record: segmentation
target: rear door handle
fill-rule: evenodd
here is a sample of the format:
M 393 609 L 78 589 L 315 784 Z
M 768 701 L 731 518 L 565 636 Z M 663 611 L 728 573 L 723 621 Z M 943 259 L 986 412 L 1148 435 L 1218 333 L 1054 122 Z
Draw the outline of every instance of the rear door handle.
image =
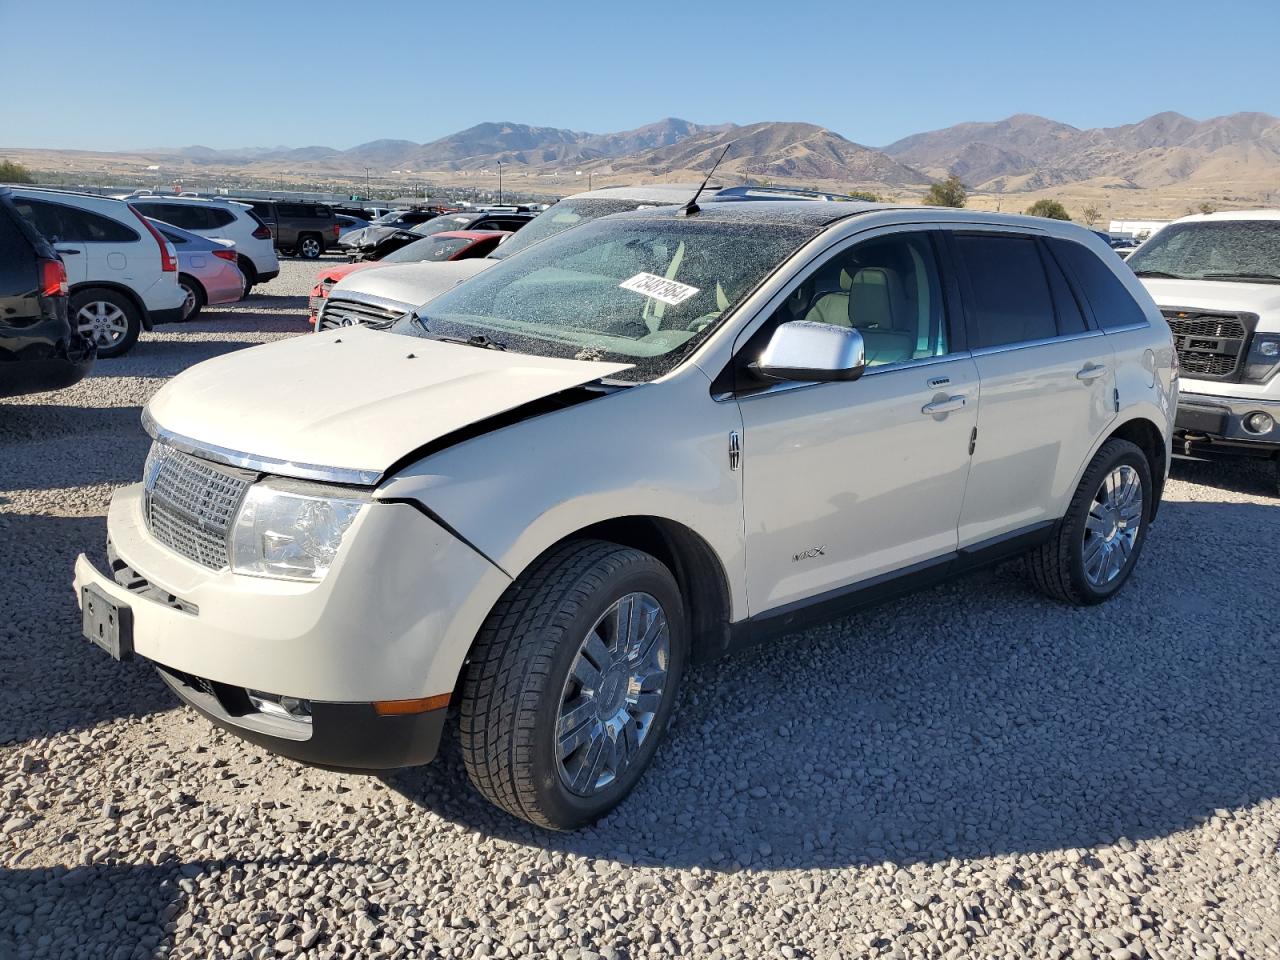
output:
M 922 414 L 932 416 L 954 412 L 965 407 L 967 400 L 966 395 L 955 395 L 931 402 L 923 406 L 921 410 Z
M 81 253 L 81 251 L 77 249 L 55 247 L 55 251 L 61 254 L 66 254 L 77 255 Z
M 1103 364 L 1089 364 L 1076 373 L 1076 379 L 1085 382 L 1090 382 L 1104 375 L 1108 369 L 1107 365 Z

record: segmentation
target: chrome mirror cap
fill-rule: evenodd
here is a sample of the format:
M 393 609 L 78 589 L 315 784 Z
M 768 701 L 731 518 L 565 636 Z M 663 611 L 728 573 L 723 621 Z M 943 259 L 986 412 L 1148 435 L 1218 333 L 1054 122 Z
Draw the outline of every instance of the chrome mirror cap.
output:
M 778 326 L 754 367 L 758 374 L 771 379 L 787 381 L 855 381 L 865 370 L 865 345 L 860 332 L 852 328 L 808 321 L 792 321 Z

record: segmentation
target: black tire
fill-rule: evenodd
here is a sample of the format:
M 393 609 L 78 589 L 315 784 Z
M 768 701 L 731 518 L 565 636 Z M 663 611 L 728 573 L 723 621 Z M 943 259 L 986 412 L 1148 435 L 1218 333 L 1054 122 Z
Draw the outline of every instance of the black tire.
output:
M 310 260 L 318 259 L 324 252 L 324 241 L 319 235 L 308 233 L 299 236 L 295 251 L 300 258 Z
M 106 288 L 90 288 L 78 291 L 71 296 L 69 304 L 69 314 L 72 325 L 98 344 L 97 355 L 99 359 L 108 359 L 120 356 L 128 352 L 136 342 L 142 329 L 142 320 L 140 310 L 129 297 L 117 291 Z M 101 328 L 85 327 L 86 322 L 101 316 L 115 316 L 117 311 L 122 314 L 125 328 L 120 335 L 109 335 Z
M 1126 582 L 1142 552 L 1154 504 L 1154 487 L 1149 463 L 1141 449 L 1129 441 L 1113 439 L 1105 442 L 1086 470 L 1064 516 L 1055 525 L 1048 541 L 1028 553 L 1026 566 L 1031 580 L 1043 592 L 1052 598 L 1072 605 L 1085 606 L 1101 603 L 1115 594 Z M 1124 466 L 1133 467 L 1141 483 L 1142 503 L 1138 529 L 1131 550 L 1112 580 L 1100 585 L 1090 580 L 1085 571 L 1085 536 L 1086 522 L 1104 480 L 1114 471 Z
M 197 279 L 185 274 L 179 274 L 179 284 L 187 298 L 184 302 L 184 308 L 185 312 L 182 318 L 182 322 L 189 322 L 196 319 L 207 302 L 207 295 L 202 285 Z
M 473 785 L 491 802 L 515 816 L 542 827 L 571 830 L 597 820 L 625 798 L 648 765 L 668 725 L 689 645 L 682 598 L 670 571 L 650 554 L 602 541 L 586 540 L 567 543 L 541 558 L 506 590 L 480 631 L 464 671 L 460 702 L 459 732 L 464 763 Z M 587 797 L 573 792 L 561 776 L 557 753 L 556 719 L 581 644 L 620 598 L 642 592 L 657 601 L 668 620 L 667 672 L 660 700 L 628 766 Z
M 238 255 L 237 260 L 237 264 L 245 279 L 245 286 L 240 300 L 248 299 L 252 288 L 257 282 L 257 272 L 251 260 L 247 257 L 243 255 Z

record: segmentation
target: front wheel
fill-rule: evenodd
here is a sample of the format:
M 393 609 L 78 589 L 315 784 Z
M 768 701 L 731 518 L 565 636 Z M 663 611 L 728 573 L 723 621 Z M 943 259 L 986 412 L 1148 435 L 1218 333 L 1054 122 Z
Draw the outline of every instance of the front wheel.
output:
M 671 572 L 651 554 L 601 541 L 576 541 L 548 553 L 508 588 L 483 626 L 464 671 L 460 710 L 460 736 L 464 763 L 472 783 L 488 800 L 514 815 L 544 828 L 571 829 L 596 821 L 625 798 L 647 767 L 669 722 L 689 643 L 681 595 Z
M 1151 468 L 1142 450 L 1131 442 L 1112 438 L 1103 445 L 1086 470 L 1063 518 L 1056 524 L 1048 541 L 1028 554 L 1027 571 L 1038 588 L 1054 599 L 1080 606 L 1099 603 L 1114 595 L 1128 579 L 1142 550 L 1154 504 Z

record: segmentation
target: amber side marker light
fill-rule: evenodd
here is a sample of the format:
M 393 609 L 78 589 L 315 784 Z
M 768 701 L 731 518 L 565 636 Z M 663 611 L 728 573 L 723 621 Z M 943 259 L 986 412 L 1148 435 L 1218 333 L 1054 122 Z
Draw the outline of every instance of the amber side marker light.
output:
M 376 713 L 381 716 L 392 716 L 422 713 L 447 707 L 451 698 L 451 694 L 441 694 L 435 696 L 411 699 L 382 701 L 375 701 L 373 705 Z

